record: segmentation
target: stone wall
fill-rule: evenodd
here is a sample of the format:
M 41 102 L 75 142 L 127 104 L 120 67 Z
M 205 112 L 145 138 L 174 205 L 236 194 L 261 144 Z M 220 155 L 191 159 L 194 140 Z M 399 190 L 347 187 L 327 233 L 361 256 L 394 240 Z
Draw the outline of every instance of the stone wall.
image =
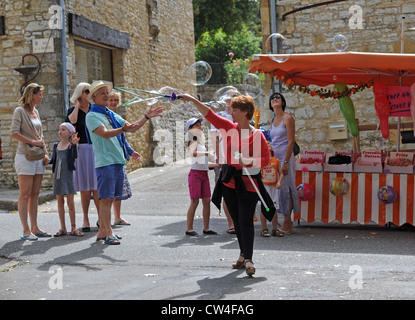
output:
M 317 3 L 310 0 L 277 0 L 277 31 L 290 39 L 294 49 L 294 53 L 307 53 L 330 52 L 335 51 L 332 46 L 333 38 L 336 34 L 342 34 L 347 37 L 349 44 L 347 51 L 395 53 L 400 53 L 400 36 L 402 15 L 405 19 L 407 28 L 415 26 L 415 0 L 400 0 L 394 1 L 372 0 L 347 1 L 308 9 L 291 14 L 282 19 L 283 15 L 290 11 L 308 6 Z M 337 100 L 330 99 L 322 100 L 318 97 L 311 97 L 305 94 L 283 88 L 282 91 L 287 99 L 287 111 L 295 116 L 296 122 L 296 138 L 302 148 L 321 149 L 331 154 L 333 150 L 344 149 L 352 149 L 353 145 L 350 134 L 347 140 L 332 141 L 329 139 L 328 124 L 332 122 L 344 121 L 341 114 Z M 362 92 L 352 96 L 356 112 L 356 116 L 361 124 L 368 123 L 379 123 L 374 107 L 373 91 L 369 88 Z M 361 148 L 374 149 L 381 138 L 380 131 L 360 132 Z M 351 5 L 358 5 L 362 10 L 362 29 L 351 29 L 348 22 L 356 18 L 357 11 L 349 12 Z M 405 53 L 415 53 L 415 33 L 405 33 Z M 396 148 L 396 131 L 391 129 L 391 137 L 385 142 L 385 149 Z M 396 121 L 394 117 L 391 121 Z
M 195 94 L 195 88 L 186 81 L 184 74 L 185 69 L 194 62 L 194 42 L 192 0 L 178 0 L 173 2 L 168 0 L 110 1 L 96 0 L 92 1 L 80 0 L 65 1 L 66 17 L 72 13 L 115 30 L 128 33 L 130 38 L 130 49 L 123 49 L 107 46 L 112 52 L 112 67 L 115 86 L 138 88 L 146 90 L 159 89 L 164 86 L 171 86 Z M 3 157 L 0 161 L 0 181 L 1 185 L 17 186 L 17 178 L 13 166 L 14 158 L 17 142 L 10 139 L 9 130 L 12 115 L 20 96 L 19 89 L 23 82 L 23 76 L 13 69 L 22 66 L 22 55 L 33 52 L 32 46 L 33 40 L 50 38 L 54 45 L 54 52 L 36 55 L 42 60 L 41 74 L 34 81 L 45 86 L 44 99 L 38 109 L 44 126 L 45 138 L 51 152 L 53 143 L 59 139 L 57 133 L 59 124 L 63 121 L 65 113 L 64 94 L 62 76 L 61 29 L 51 29 L 49 23 L 57 12 L 49 11 L 52 5 L 56 5 L 57 1 L 25 1 L 3 0 L 0 4 L 0 16 L 5 16 L 5 35 L 0 35 L 0 97 L 0 110 L 2 149 Z M 128 139 L 133 148 L 143 155 L 143 161 L 128 164 L 128 171 L 152 163 L 152 126 L 150 122 L 135 134 L 128 134 Z M 68 88 L 68 97 L 76 86 L 75 57 L 75 40 L 86 41 L 68 33 L 68 25 L 66 25 L 66 51 Z M 120 113 L 130 122 L 140 119 L 149 107 L 145 104 L 139 103 L 121 109 Z M 43 182 L 44 187 L 50 187 L 50 168 Z M 24 65 L 36 63 L 27 58 Z M 133 97 L 123 96 L 124 101 Z

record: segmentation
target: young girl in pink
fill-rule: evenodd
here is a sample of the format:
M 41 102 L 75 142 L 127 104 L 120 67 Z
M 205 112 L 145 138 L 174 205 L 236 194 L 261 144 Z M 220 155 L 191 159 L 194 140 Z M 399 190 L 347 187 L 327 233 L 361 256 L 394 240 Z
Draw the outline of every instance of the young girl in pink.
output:
M 210 199 L 211 195 L 210 184 L 208 174 L 209 167 L 219 166 L 216 164 L 208 164 L 209 156 L 215 157 L 208 153 L 206 147 L 203 143 L 202 132 L 203 128 L 201 123 L 204 118 L 190 118 L 186 124 L 186 128 L 189 152 L 192 162 L 192 166 L 188 176 L 188 183 L 191 202 L 187 214 L 187 228 L 186 235 L 191 236 L 198 236 L 197 232 L 193 230 L 193 226 L 194 216 L 200 199 L 202 199 L 203 209 L 203 234 L 213 235 L 217 233 L 209 228 L 210 212 Z

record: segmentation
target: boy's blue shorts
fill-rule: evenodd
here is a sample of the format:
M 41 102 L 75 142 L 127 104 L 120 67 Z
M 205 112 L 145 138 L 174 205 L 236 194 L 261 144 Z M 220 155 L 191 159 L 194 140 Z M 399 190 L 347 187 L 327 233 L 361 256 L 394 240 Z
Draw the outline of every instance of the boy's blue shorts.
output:
M 119 164 L 114 164 L 112 165 L 96 168 L 96 172 L 98 185 L 98 193 L 99 199 L 104 198 L 114 198 L 117 196 L 121 196 L 123 191 L 124 174 L 123 173 L 123 165 Z

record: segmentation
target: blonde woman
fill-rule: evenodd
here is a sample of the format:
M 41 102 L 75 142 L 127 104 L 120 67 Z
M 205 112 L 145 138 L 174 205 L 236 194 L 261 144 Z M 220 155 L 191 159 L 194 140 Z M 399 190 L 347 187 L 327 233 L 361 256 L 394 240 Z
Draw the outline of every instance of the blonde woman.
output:
M 82 232 L 90 232 L 89 209 L 92 193 L 95 205 L 98 211 L 99 206 L 98 203 L 97 179 L 95 171 L 94 158 L 94 154 L 93 149 L 86 132 L 85 118 L 90 109 L 90 104 L 88 100 L 88 95 L 90 92 L 90 84 L 85 82 L 80 82 L 77 86 L 70 100 L 73 105 L 68 111 L 65 121 L 70 123 L 75 127 L 80 139 L 78 146 L 78 156 L 75 161 L 76 170 L 74 172 L 74 186 L 75 190 L 80 192 L 81 198 L 81 202 L 83 213 L 83 223 Z
M 121 217 L 121 200 L 129 199 L 132 195 L 131 188 L 128 179 L 126 171 L 124 165 L 123 169 L 124 175 L 124 181 L 123 192 L 122 196 L 117 196 L 113 202 L 114 216 L 114 225 L 132 225 L 127 221 Z M 116 110 L 121 104 L 121 94 L 119 91 L 112 89 L 109 95 L 108 107 L 111 111 L 116 112 Z M 131 148 L 126 139 L 125 140 L 126 144 L 126 148 L 128 152 L 128 154 L 132 156 L 134 160 L 138 160 L 142 156 L 136 152 Z
M 40 105 L 43 99 L 43 95 L 44 87 L 33 82 L 26 87 L 17 107 L 14 112 L 10 129 L 11 137 L 19 142 L 15 158 L 15 167 L 18 178 L 19 189 L 18 210 L 23 229 L 23 235 L 21 239 L 30 241 L 34 241 L 39 239 L 52 236 L 40 229 L 37 222 L 38 206 L 38 199 L 41 187 L 42 179 L 45 172 L 45 167 L 49 162 L 48 152 L 43 138 L 42 123 L 36 106 Z M 25 153 L 25 145 L 27 144 L 43 148 L 44 152 L 43 158 L 38 160 L 27 160 Z M 28 214 L 30 219 L 31 224 L 30 229 L 28 222 Z

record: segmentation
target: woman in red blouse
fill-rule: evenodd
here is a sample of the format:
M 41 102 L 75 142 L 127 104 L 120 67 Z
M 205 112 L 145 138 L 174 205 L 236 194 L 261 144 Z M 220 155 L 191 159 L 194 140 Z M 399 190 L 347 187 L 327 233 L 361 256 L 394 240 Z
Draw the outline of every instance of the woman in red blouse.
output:
M 215 128 L 219 129 L 223 138 L 223 146 L 227 164 L 222 166 L 221 178 L 216 185 L 212 200 L 220 209 L 220 200 L 223 196 L 235 224 L 235 228 L 240 249 L 240 256 L 232 266 L 234 269 L 246 268 L 246 273 L 251 277 L 255 272 L 252 261 L 254 237 L 254 223 L 253 219 L 256 205 L 259 200 L 258 195 L 248 176 L 244 175 L 242 169 L 246 167 L 267 204 L 275 212 L 269 197 L 263 186 L 260 174 L 260 168 L 267 165 L 269 161 L 269 150 L 266 140 L 261 131 L 254 128 L 249 123 L 253 116 L 255 108 L 254 100 L 249 96 L 240 96 L 232 98 L 230 109 L 233 122 L 216 115 L 211 109 L 190 95 L 186 94 L 178 97 L 184 101 L 191 101 L 198 110 Z M 243 155 L 235 158 L 235 154 Z

